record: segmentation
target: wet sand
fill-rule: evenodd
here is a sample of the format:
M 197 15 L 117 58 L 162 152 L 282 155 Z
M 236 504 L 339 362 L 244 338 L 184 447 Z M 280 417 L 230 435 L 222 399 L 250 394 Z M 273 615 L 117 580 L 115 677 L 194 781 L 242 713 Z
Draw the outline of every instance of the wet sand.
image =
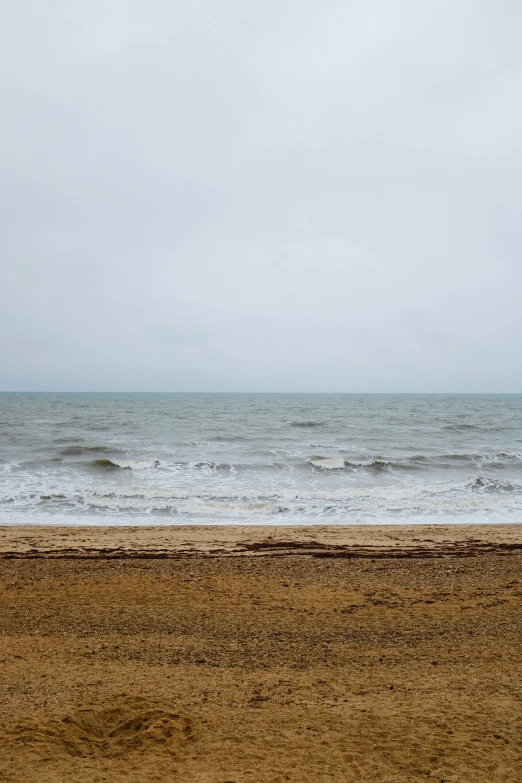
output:
M 521 781 L 522 775 L 522 526 L 246 527 L 62 528 L 0 527 L 0 780 L 27 783 L 182 781 L 209 783 L 347 781 Z

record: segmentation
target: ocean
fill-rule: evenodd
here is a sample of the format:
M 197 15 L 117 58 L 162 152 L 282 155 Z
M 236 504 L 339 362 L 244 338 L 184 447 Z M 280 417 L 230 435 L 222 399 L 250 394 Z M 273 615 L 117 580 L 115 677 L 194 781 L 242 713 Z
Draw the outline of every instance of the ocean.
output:
M 424 394 L 266 394 L 2 393 L 0 397 L 0 524 L 120 525 L 235 524 L 501 523 L 522 521 L 522 395 Z

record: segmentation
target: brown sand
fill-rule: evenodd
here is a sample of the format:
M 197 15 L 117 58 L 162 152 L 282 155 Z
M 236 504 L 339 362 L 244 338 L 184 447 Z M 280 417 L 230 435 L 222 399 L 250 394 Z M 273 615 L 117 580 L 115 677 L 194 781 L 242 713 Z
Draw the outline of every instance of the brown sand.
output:
M 0 780 L 21 783 L 63 783 L 177 781 L 208 783 L 347 781 L 500 781 L 522 781 L 522 526 L 390 527 L 313 528 L 210 527 L 152 528 L 0 528 Z

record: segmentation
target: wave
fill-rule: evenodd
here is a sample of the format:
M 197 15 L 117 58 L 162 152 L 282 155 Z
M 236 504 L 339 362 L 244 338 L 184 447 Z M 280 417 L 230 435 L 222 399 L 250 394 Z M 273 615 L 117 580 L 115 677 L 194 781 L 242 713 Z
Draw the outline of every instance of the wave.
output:
M 467 473 L 493 473 L 499 476 L 505 471 L 518 471 L 522 465 L 522 453 L 500 451 L 489 453 L 464 453 L 420 454 L 393 456 L 378 454 L 340 454 L 335 447 L 322 449 L 308 456 L 305 451 L 293 450 L 278 450 L 255 452 L 231 452 L 226 455 L 237 459 L 208 459 L 172 461 L 167 454 L 160 459 L 148 457 L 147 453 L 133 457 L 128 457 L 118 449 L 106 445 L 86 446 L 75 444 L 64 448 L 59 453 L 64 456 L 47 456 L 43 458 L 6 463 L 2 467 L 2 471 L 31 472 L 43 470 L 60 469 L 60 475 L 67 476 L 67 471 L 80 469 L 109 471 L 114 470 L 144 471 L 161 469 L 161 473 L 179 477 L 199 474 L 217 480 L 220 475 L 230 479 L 258 475 L 267 481 L 269 476 L 304 476 L 311 471 L 353 474 L 353 479 L 358 475 L 375 476 L 389 474 L 389 480 L 397 473 L 396 480 L 403 480 L 410 474 L 419 478 L 423 475 L 446 473 L 460 475 Z M 200 453 L 205 454 L 206 450 L 203 443 Z
M 176 463 L 180 466 L 192 468 L 199 470 L 216 472 L 214 471 L 233 471 L 237 468 L 232 464 L 228 463 L 224 463 L 209 461 L 201 461 L 203 462 L 189 463 L 191 462 L 181 463 Z
M 482 455 L 481 459 L 486 463 L 492 464 L 501 463 L 514 463 L 522 461 L 522 455 L 518 453 L 511 453 L 500 452 L 490 455 Z
M 307 421 L 289 421 L 289 425 L 293 427 L 304 428 L 312 428 L 324 426 L 324 421 L 305 420 Z
M 98 445 L 100 446 L 93 446 L 71 445 L 60 450 L 60 454 L 64 456 L 73 456 L 91 453 L 113 453 L 119 451 L 108 446 Z
M 434 461 L 449 462 L 466 462 L 475 464 L 490 465 L 497 465 L 510 464 L 522 462 L 522 454 L 514 452 L 505 452 L 501 451 L 492 453 L 451 453 L 439 455 L 433 458 Z
M 307 462 L 317 468 L 325 470 L 339 470 L 346 469 L 354 471 L 369 471 L 373 472 L 388 471 L 399 471 L 403 472 L 414 471 L 428 471 L 433 468 L 464 467 L 493 468 L 497 469 L 512 466 L 522 462 L 522 453 L 497 452 L 488 454 L 472 453 L 454 453 L 435 455 L 424 455 L 418 454 L 397 459 L 386 458 L 381 456 L 357 458 L 350 458 L 316 455 L 309 458 Z
M 396 463 L 379 457 L 375 459 L 355 461 L 345 460 L 345 466 L 354 469 L 360 469 L 360 468 L 380 471 L 389 470 L 395 467 L 402 467 L 401 463 Z
M 509 482 L 502 481 L 484 476 L 473 476 L 468 479 L 465 486 L 468 489 L 472 491 L 503 492 L 522 492 L 522 487 Z
M 134 470 L 135 469 L 140 470 L 153 468 L 157 468 L 160 464 L 160 460 L 139 460 L 135 461 L 127 460 L 120 460 L 103 458 L 88 462 L 88 465 L 101 469 L 109 470 L 116 469 Z
M 176 471 L 199 471 L 209 473 L 262 473 L 278 471 L 294 467 L 283 463 L 271 462 L 241 463 L 239 462 L 235 463 L 219 462 L 209 460 L 205 461 L 195 462 L 188 461 L 165 464 L 165 467 L 171 467 Z
M 327 457 L 319 455 L 314 455 L 308 461 L 312 466 L 325 470 L 338 470 L 349 469 L 353 470 L 366 469 L 377 471 L 389 470 L 395 467 L 400 467 L 399 463 L 395 463 L 381 458 L 354 460 L 350 460 L 339 457 Z
M 98 468 L 109 469 L 116 469 L 122 466 L 113 461 L 107 458 L 103 458 L 89 462 L 88 465 Z
M 293 467 L 280 463 L 273 462 L 241 463 L 235 463 L 219 462 L 210 460 L 197 462 L 193 461 L 163 462 L 157 459 L 127 460 L 110 456 L 86 462 L 73 462 L 73 466 L 82 465 L 89 468 L 108 470 L 118 469 L 139 470 L 156 469 L 160 467 L 175 476 L 184 473 L 188 474 L 198 472 L 209 474 L 264 473 L 278 472 Z
M 331 458 L 319 456 L 314 457 L 310 458 L 309 462 L 315 467 L 319 468 L 323 470 L 340 470 L 345 468 L 346 466 L 345 460 L 341 458 Z

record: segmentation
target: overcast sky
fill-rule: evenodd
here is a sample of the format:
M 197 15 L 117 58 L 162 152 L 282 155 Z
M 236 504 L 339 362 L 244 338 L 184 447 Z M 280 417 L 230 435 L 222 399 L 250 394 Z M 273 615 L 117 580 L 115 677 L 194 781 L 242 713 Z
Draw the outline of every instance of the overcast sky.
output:
M 241 0 L 0 0 L 0 390 L 312 391 L 522 391 L 522 2 L 516 0 Z

